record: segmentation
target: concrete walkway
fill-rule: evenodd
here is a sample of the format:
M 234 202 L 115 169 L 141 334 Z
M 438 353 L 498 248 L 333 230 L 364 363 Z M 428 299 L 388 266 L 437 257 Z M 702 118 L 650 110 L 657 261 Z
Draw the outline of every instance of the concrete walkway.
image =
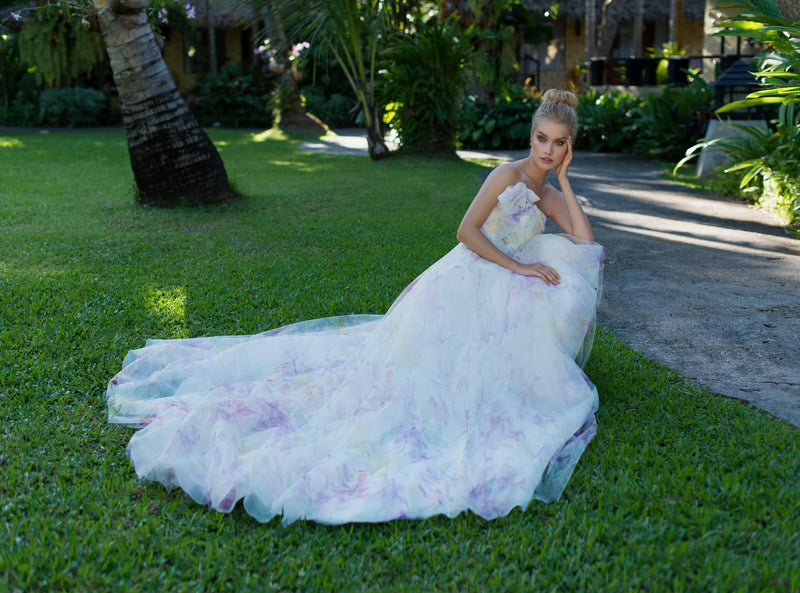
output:
M 583 200 L 594 227 L 597 241 L 606 247 L 606 264 L 603 299 L 598 321 L 634 349 L 718 393 L 743 400 L 800 427 L 800 241 L 789 236 L 770 215 L 730 200 L 661 180 L 657 169 L 651 161 L 622 155 L 578 152 L 570 168 L 573 187 Z M 336 138 L 303 144 L 304 151 L 366 155 L 366 139 L 357 131 L 341 131 Z M 527 151 L 487 152 L 459 152 L 462 157 L 513 159 L 527 155 Z

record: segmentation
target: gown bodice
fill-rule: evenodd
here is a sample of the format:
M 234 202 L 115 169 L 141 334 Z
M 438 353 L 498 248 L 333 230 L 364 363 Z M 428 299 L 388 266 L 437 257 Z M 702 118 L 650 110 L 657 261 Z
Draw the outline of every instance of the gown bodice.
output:
M 536 205 L 540 198 L 521 181 L 505 189 L 498 197 L 497 203 L 487 218 L 481 230 L 494 245 L 507 254 L 512 256 L 518 252 L 536 236 L 544 231 L 546 217 Z

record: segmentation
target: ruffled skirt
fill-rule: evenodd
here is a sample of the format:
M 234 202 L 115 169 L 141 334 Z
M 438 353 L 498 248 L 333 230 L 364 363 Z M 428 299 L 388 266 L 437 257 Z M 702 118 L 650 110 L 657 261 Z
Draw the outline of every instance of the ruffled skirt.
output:
M 452 517 L 468 509 L 487 519 L 502 516 L 516 506 L 525 507 L 534 497 L 548 502 L 559 497 L 579 458 L 596 431 L 597 390 L 580 368 L 590 351 L 600 290 L 603 254 L 601 246 L 549 233 L 533 238 L 517 259 L 550 264 L 563 278 L 556 287 L 487 262 L 460 244 L 417 278 L 383 316 L 348 316 L 304 322 L 255 335 L 148 341 L 144 348 L 130 352 L 107 390 L 110 422 L 140 427 L 130 441 L 127 452 L 139 477 L 184 489 L 195 501 L 227 513 L 242 499 L 246 511 L 262 522 L 282 514 L 285 524 L 302 517 L 322 523 L 371 522 L 443 514 Z

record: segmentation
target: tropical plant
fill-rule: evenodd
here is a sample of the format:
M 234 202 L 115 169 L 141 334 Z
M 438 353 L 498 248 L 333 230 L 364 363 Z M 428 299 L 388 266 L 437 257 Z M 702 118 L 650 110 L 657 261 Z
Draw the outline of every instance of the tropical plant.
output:
M 778 106 L 778 118 L 771 129 L 765 130 L 752 127 L 738 126 L 740 132 L 737 136 L 703 141 L 690 148 L 674 170 L 691 160 L 702 148 L 716 146 L 723 150 L 732 162 L 723 173 L 741 173 L 741 189 L 755 201 L 774 212 L 787 224 L 800 223 L 800 139 L 800 23 L 784 17 L 772 0 L 725 0 L 718 3 L 720 8 L 736 10 L 737 17 L 720 24 L 722 29 L 714 35 L 735 35 L 748 38 L 766 46 L 769 50 L 755 59 L 756 75 L 760 80 L 762 88 L 742 100 L 729 103 L 716 111 L 721 114 L 742 108 L 770 106 Z
M 265 77 L 252 77 L 241 64 L 229 63 L 222 67 L 218 75 L 210 75 L 198 82 L 195 89 L 197 96 L 193 109 L 194 115 L 203 126 L 220 125 L 228 127 L 250 127 L 271 128 L 273 123 L 273 111 L 270 105 L 270 97 L 275 85 Z
M 472 25 L 465 31 L 475 47 L 471 55 L 469 70 L 477 83 L 483 88 L 486 95 L 486 102 L 490 105 L 509 97 L 510 89 L 519 66 L 510 44 L 515 31 L 511 25 L 499 25 L 493 28 Z
M 670 159 L 680 158 L 685 152 L 698 138 L 698 130 L 697 121 L 702 114 L 710 112 L 713 106 L 714 96 L 712 87 L 701 78 L 694 76 L 686 86 L 666 86 L 658 93 L 649 93 L 642 96 L 640 108 L 635 111 L 637 132 L 632 152 Z
M 487 149 L 523 149 L 530 146 L 530 138 L 532 117 L 540 103 L 540 95 L 531 86 L 512 85 L 507 99 L 498 101 L 492 106 L 487 108 L 476 101 L 474 96 L 468 97 L 464 104 L 464 110 L 466 115 L 461 138 L 462 146 L 466 148 Z
M 800 21 L 794 22 L 782 16 L 780 11 L 772 0 L 723 0 L 718 6 L 723 9 L 735 9 L 740 12 L 735 19 L 721 23 L 722 30 L 714 34 L 718 36 L 733 35 L 747 38 L 771 48 L 757 59 L 759 69 L 755 73 L 764 88 L 751 94 L 744 100 L 731 103 L 719 110 L 720 113 L 746 107 L 780 104 L 796 103 L 800 102 Z
M 742 195 L 777 215 L 786 224 L 791 224 L 800 220 L 800 126 L 796 125 L 797 117 L 794 104 L 782 106 L 775 130 L 732 124 L 739 131 L 738 135 L 708 140 L 698 143 L 686 151 L 686 156 L 675 166 L 675 172 L 704 148 L 716 147 L 722 150 L 732 163 L 723 167 L 723 174 L 735 174 L 739 176 Z
M 453 3 L 457 8 L 458 19 L 473 47 L 469 62 L 468 69 L 472 78 L 481 91 L 480 102 L 491 106 L 498 100 L 507 98 L 518 66 L 515 54 L 510 45 L 511 40 L 517 31 L 513 18 L 510 18 L 510 8 L 514 0 L 468 0 L 464 3 Z
M 87 31 L 82 25 L 81 20 L 89 5 L 83 0 L 62 0 L 58 2 L 44 4 L 31 12 L 31 16 L 20 31 L 18 41 L 21 60 L 33 68 L 39 83 L 49 86 L 65 86 L 73 83 L 92 70 L 104 57 L 102 40 L 98 34 Z
M 333 92 L 328 96 L 323 87 L 316 85 L 309 85 L 301 88 L 301 92 L 307 112 L 313 114 L 326 125 L 331 128 L 355 127 L 357 125 L 355 120 L 358 102 L 354 95 L 337 92 Z
M 637 134 L 636 119 L 642 104 L 640 99 L 630 93 L 612 89 L 602 92 L 591 90 L 579 97 L 579 103 L 576 110 L 580 124 L 580 131 L 576 140 L 576 148 L 586 149 L 596 152 L 618 151 L 623 152 L 634 152 Z
M 340 65 L 350 86 L 358 100 L 366 129 L 370 157 L 375 161 L 389 156 L 389 150 L 384 141 L 384 126 L 376 92 L 376 81 L 379 53 L 385 46 L 391 27 L 389 14 L 381 0 L 286 0 L 277 6 L 286 25 L 288 39 L 308 41 L 311 52 L 319 59 L 323 60 L 332 55 Z M 268 0 L 254 0 L 263 4 Z
M 394 41 L 382 55 L 387 61 L 387 69 L 381 89 L 381 96 L 387 104 L 394 103 L 395 107 L 388 124 L 397 131 L 402 149 L 407 152 L 455 155 L 455 144 L 462 118 L 459 107 L 466 80 L 463 67 L 470 51 L 469 42 L 459 34 L 452 22 L 444 22 L 435 17 L 424 22 L 421 15 L 415 17 L 416 26 L 413 33 L 398 33 Z
M 41 123 L 47 125 L 67 127 L 86 126 L 95 126 L 108 123 L 109 118 L 107 97 L 103 92 L 93 89 L 72 87 L 63 89 L 46 89 L 39 94 L 39 104 Z
M 27 72 L 27 69 L 20 59 L 18 41 L 18 35 L 0 22 L 0 121 L 7 125 L 14 122 L 14 114 L 22 104 L 29 104 L 35 101 L 35 97 L 26 97 L 26 88 L 37 87 L 33 74 Z

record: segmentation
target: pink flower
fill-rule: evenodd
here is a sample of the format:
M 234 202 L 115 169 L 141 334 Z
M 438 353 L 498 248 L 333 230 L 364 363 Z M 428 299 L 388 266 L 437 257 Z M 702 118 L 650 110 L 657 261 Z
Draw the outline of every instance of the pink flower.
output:
M 291 52 L 292 56 L 290 59 L 295 59 L 299 57 L 304 50 L 309 48 L 310 44 L 307 42 L 303 42 L 292 46 Z

